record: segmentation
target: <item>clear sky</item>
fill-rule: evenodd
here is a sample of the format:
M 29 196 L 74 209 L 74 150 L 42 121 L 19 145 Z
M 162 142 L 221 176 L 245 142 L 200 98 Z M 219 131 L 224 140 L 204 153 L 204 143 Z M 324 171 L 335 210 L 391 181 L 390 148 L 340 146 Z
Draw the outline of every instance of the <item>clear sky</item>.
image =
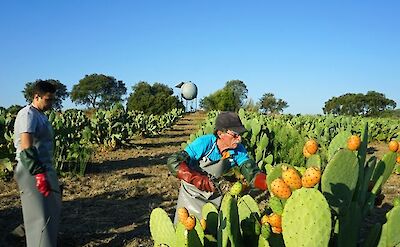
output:
M 346 93 L 365 93 L 371 89 L 380 92 L 400 105 L 400 1 L 396 0 L 330 0 L 261 1 L 217 0 L 142 0 L 70 0 L 66 1 L 54 0 L 1 0 L 0 5 L 0 85 L 1 89 L 0 106 L 7 107 L 14 104 L 26 105 L 21 91 L 26 83 L 41 79 L 56 79 L 66 85 L 69 90 L 87 74 L 107 74 L 125 82 L 130 94 L 133 85 L 140 81 L 159 82 L 174 88 L 175 95 L 179 95 L 179 90 L 173 87 L 181 81 L 193 81 L 197 86 L 199 99 L 222 88 L 228 80 L 241 79 L 247 85 L 249 98 L 258 101 L 264 93 L 271 93 L 289 103 L 284 113 L 320 114 L 325 102 L 334 96 L 339 96 Z M 68 100 L 63 103 L 65 108 L 77 107 Z

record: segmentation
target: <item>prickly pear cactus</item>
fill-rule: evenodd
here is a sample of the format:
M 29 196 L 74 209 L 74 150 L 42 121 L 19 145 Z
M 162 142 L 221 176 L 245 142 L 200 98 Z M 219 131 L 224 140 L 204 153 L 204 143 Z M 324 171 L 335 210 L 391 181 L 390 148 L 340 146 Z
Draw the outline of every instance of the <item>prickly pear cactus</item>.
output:
M 176 247 L 189 247 L 200 246 L 204 246 L 204 232 L 198 219 L 196 219 L 196 224 L 194 229 L 190 230 L 186 230 L 184 225 L 180 222 L 177 223 L 176 228 L 177 243 Z
M 281 177 L 282 175 L 282 165 L 289 165 L 287 164 L 282 163 L 275 166 L 273 168 L 268 174 L 267 179 L 267 187 L 270 188 L 271 188 L 271 183 L 277 178 Z
M 202 211 L 202 216 L 206 221 L 206 228 L 210 234 L 216 237 L 217 236 L 218 220 L 218 211 L 216 207 L 211 203 L 207 203 L 203 206 Z
M 273 213 L 280 215 L 282 215 L 283 211 L 283 207 L 284 208 L 281 200 L 277 197 L 270 197 L 268 201 L 268 204 L 271 209 Z
M 217 239 L 218 241 L 218 246 L 223 247 L 227 247 L 229 242 L 231 247 L 242 246 L 242 242 L 241 238 L 239 218 L 237 204 L 236 199 L 232 197 L 229 193 L 224 195 L 220 208 L 219 217 L 219 226 Z
M 249 243 L 249 241 L 254 241 L 260 233 L 261 229 L 261 226 L 259 222 L 260 214 L 259 208 L 257 202 L 249 195 L 245 195 L 239 199 L 237 204 L 238 206 L 239 220 L 241 228 L 241 232 L 246 243 Z M 245 239 L 248 238 L 248 240 Z
M 151 235 L 154 241 L 154 245 L 157 246 L 164 244 L 170 246 L 176 246 L 176 238 L 175 229 L 173 224 L 167 213 L 162 209 L 160 208 L 155 208 L 152 212 L 150 216 L 150 229 Z
M 328 150 L 328 161 L 333 157 L 336 152 L 337 151 L 342 148 L 347 148 L 347 141 L 350 136 L 351 136 L 351 132 L 347 131 L 344 131 L 337 134 L 332 140 L 329 145 Z
M 322 168 L 321 165 L 321 159 L 320 155 L 316 154 L 313 155 L 311 155 L 307 160 L 306 165 L 307 169 L 309 167 L 317 167 Z
M 323 193 L 332 209 L 336 212 L 336 214 L 344 215 L 351 202 L 357 183 L 359 172 L 359 165 L 357 157 L 353 152 L 347 149 L 338 150 L 328 163 L 322 175 L 321 182 L 321 188 Z
M 393 152 L 389 152 L 384 155 L 381 161 L 379 161 L 375 168 L 373 176 L 372 181 L 376 182 L 378 187 L 382 186 L 387 180 L 393 171 L 396 164 L 396 160 L 397 154 Z M 378 188 L 374 188 L 374 192 L 376 192 Z
M 396 246 L 400 244 L 399 224 L 400 216 L 400 207 L 398 206 L 396 207 L 395 207 L 386 214 L 387 221 L 382 227 L 382 231 L 380 240 L 377 247 Z
M 331 215 L 329 206 L 324 196 L 317 189 L 311 188 L 302 188 L 293 192 L 292 196 L 287 200 L 282 217 L 282 232 L 285 246 L 290 247 L 298 247 L 302 246 L 309 247 L 313 247 L 328 246 L 331 232 Z

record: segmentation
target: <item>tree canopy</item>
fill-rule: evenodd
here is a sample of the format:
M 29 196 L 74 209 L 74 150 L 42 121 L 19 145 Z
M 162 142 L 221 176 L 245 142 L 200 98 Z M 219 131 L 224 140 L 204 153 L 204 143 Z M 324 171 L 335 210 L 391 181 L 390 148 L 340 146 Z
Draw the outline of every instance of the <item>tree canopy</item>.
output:
M 132 87 L 133 92 L 129 95 L 127 105 L 127 110 L 136 110 L 144 112 L 146 114 L 151 114 L 160 115 L 166 113 L 175 108 L 183 109 L 184 107 L 183 103 L 179 101 L 178 97 L 173 95 L 173 89 L 164 84 L 160 83 L 155 83 L 152 85 L 144 81 L 140 81 Z
M 90 75 L 85 75 L 85 77 L 79 81 L 79 83 L 73 86 L 71 93 L 71 100 L 76 104 L 84 104 L 89 107 L 96 108 L 110 109 L 114 104 L 122 101 L 122 96 L 126 93 L 127 89 L 123 81 L 119 80 L 117 81 L 114 77 L 101 74 L 92 74 Z
M 231 88 L 225 88 L 223 89 L 217 90 L 217 91 L 210 95 L 200 100 L 200 106 L 206 110 L 207 111 L 213 110 L 226 111 L 237 111 L 240 107 L 237 101 L 233 91 Z
M 244 105 L 247 95 L 248 91 L 246 86 L 243 81 L 237 80 L 231 80 L 225 83 L 225 87 L 207 96 L 200 100 L 200 106 L 206 110 L 234 111 L 239 111 L 240 107 Z
M 231 80 L 227 82 L 226 81 L 225 88 L 229 88 L 232 89 L 234 97 L 236 102 L 234 102 L 240 106 L 240 107 L 244 105 L 245 101 L 247 98 L 248 91 L 247 87 L 243 81 L 239 80 Z
M 382 112 L 388 110 L 393 110 L 396 106 L 396 102 L 390 99 L 386 98 L 384 94 L 374 91 L 368 91 L 365 95 L 360 93 L 356 94 L 352 93 L 347 93 L 338 97 L 333 97 L 325 102 L 323 109 L 324 114 L 344 115 L 357 116 L 355 115 L 368 116 L 378 116 Z
M 67 91 L 67 87 L 58 80 L 51 79 L 43 80 L 39 79 L 34 82 L 29 82 L 25 84 L 25 89 L 21 92 L 23 93 L 25 98 L 28 103 L 32 103 L 33 99 L 33 91 L 35 83 L 42 81 L 45 81 L 51 83 L 55 85 L 57 92 L 56 90 L 55 100 L 53 104 L 53 108 L 57 110 L 61 110 L 62 106 L 62 102 L 70 95 Z
M 264 113 L 269 114 L 275 114 L 280 113 L 284 110 L 283 109 L 288 107 L 288 106 L 287 102 L 281 99 L 277 99 L 274 95 L 273 93 L 266 93 L 260 98 L 259 102 L 260 106 L 260 110 Z

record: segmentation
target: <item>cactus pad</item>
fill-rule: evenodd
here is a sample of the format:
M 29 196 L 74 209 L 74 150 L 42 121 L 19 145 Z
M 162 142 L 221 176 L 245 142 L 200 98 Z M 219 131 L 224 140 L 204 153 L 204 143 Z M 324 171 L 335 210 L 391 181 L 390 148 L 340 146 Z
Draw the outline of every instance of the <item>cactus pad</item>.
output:
M 160 244 L 165 244 L 169 246 L 175 246 L 176 244 L 176 238 L 174 226 L 171 220 L 168 215 L 163 209 L 159 208 L 155 208 L 152 212 L 150 216 L 150 229 L 151 235 L 154 241 L 155 246 L 162 245 Z
M 331 230 L 331 215 L 328 203 L 323 195 L 317 189 L 311 188 L 302 188 L 293 192 L 292 196 L 287 200 L 282 217 L 283 238 L 286 246 L 289 247 L 301 247 L 299 246 L 313 247 L 328 246 Z

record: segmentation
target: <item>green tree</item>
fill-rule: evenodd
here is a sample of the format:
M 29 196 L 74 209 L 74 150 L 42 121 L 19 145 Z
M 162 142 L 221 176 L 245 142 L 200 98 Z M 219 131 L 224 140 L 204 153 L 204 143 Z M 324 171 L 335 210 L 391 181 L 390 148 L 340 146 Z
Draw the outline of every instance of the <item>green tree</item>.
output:
M 236 104 L 240 107 L 236 107 L 238 108 L 242 107 L 244 104 L 247 97 L 248 92 L 247 87 L 243 81 L 239 80 L 231 80 L 227 82 L 226 83 L 225 88 L 228 88 L 232 89 L 235 99 L 235 104 Z
M 260 98 L 259 102 L 260 106 L 260 110 L 264 113 L 269 114 L 276 114 L 282 112 L 284 108 L 287 108 L 288 106 L 287 102 L 281 99 L 277 99 L 274 95 L 273 93 L 266 93 Z
M 396 102 L 390 99 L 387 99 L 384 94 L 373 91 L 369 91 L 366 95 L 360 93 L 356 94 L 352 93 L 347 93 L 338 97 L 333 97 L 326 102 L 323 108 L 323 112 L 326 114 L 343 115 L 347 115 L 354 116 L 358 115 L 365 116 L 379 116 L 383 112 L 387 110 L 393 110 L 396 106 Z
M 248 91 L 246 86 L 243 81 L 237 80 L 231 80 L 225 83 L 225 87 L 207 96 L 200 100 L 200 107 L 201 107 L 208 111 L 210 110 L 233 111 L 238 111 L 245 103 L 246 98 L 247 100 L 247 95 Z
M 160 83 L 155 83 L 151 85 L 146 82 L 142 81 L 132 87 L 133 91 L 128 98 L 127 107 L 128 110 L 135 110 L 144 112 L 146 114 L 151 114 L 160 115 L 168 112 L 175 108 L 184 109 L 184 105 L 179 100 L 177 96 L 173 96 L 173 89 L 164 84 Z
M 230 88 L 226 88 L 219 90 L 208 96 L 207 96 L 200 100 L 200 107 L 204 108 L 207 111 L 213 110 L 228 111 L 237 111 L 240 107 L 238 104 L 237 99 L 232 89 Z
M 119 80 L 117 81 L 114 77 L 101 74 L 92 74 L 90 75 L 85 75 L 85 77 L 79 81 L 79 83 L 73 86 L 71 93 L 71 100 L 76 104 L 84 104 L 89 107 L 96 108 L 110 109 L 114 104 L 122 101 L 122 97 L 126 92 L 127 90 L 123 81 Z
M 29 82 L 25 84 L 25 89 L 21 92 L 23 93 L 25 98 L 28 103 L 32 103 L 33 99 L 33 90 L 35 83 L 42 81 L 46 81 L 51 83 L 56 86 L 57 92 L 56 90 L 55 100 L 53 104 L 53 108 L 57 110 L 61 110 L 62 108 L 62 102 L 70 95 L 67 91 L 67 87 L 62 83 L 58 80 L 51 79 L 43 80 L 39 79 L 34 82 Z

